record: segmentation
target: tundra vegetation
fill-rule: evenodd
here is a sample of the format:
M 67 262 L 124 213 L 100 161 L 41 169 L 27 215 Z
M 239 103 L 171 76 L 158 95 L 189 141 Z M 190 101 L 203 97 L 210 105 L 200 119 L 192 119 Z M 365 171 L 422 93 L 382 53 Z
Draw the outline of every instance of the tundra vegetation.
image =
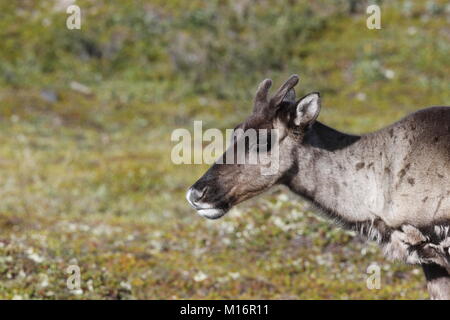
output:
M 298 95 L 320 90 L 325 102 L 319 120 L 348 133 L 368 132 L 380 128 L 423 106 L 449 104 L 450 45 L 449 8 L 446 1 L 381 1 L 382 30 L 366 29 L 366 1 L 200 1 L 162 0 L 140 1 L 76 1 L 81 9 L 82 30 L 67 30 L 64 1 L 1 1 L 0 5 L 0 178 L 0 298 L 147 299 L 201 298 L 386 299 L 422 299 L 428 297 L 420 268 L 386 261 L 375 244 L 367 246 L 357 234 L 337 229 L 313 213 L 313 209 L 281 188 L 236 207 L 221 221 L 208 221 L 200 217 L 185 203 L 184 190 L 204 172 L 208 165 L 174 165 L 170 160 L 172 131 L 177 128 L 192 128 L 193 120 L 202 120 L 205 128 L 230 129 L 250 112 L 253 94 L 260 79 L 269 78 L 280 84 L 290 73 L 299 73 L 302 80 L 297 89 Z M 381 289 L 367 290 L 367 268 L 375 263 L 381 267 Z M 68 290 L 66 268 L 77 264 L 81 271 L 81 290 Z

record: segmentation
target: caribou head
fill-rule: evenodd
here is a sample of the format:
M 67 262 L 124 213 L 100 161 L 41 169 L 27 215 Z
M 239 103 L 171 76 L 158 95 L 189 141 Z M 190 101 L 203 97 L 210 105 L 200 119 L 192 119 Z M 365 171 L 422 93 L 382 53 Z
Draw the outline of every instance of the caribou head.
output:
M 212 166 L 187 192 L 187 200 L 197 211 L 201 215 L 207 218 L 214 219 L 220 218 L 233 206 L 243 201 L 259 194 L 282 181 L 287 174 L 296 167 L 294 163 L 302 140 L 307 129 L 318 116 L 320 109 L 320 98 L 318 93 L 311 93 L 297 100 L 295 96 L 294 86 L 298 83 L 299 79 L 297 75 L 292 75 L 276 92 L 273 96 L 269 97 L 269 90 L 272 84 L 270 79 L 263 80 L 257 90 L 251 115 L 234 129 L 232 140 L 229 147 L 225 152 Z

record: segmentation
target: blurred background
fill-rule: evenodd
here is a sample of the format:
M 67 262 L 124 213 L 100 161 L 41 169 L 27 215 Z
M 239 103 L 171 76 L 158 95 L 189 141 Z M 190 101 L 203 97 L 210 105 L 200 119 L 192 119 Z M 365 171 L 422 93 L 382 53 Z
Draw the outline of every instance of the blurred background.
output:
M 253 95 L 260 80 L 271 77 L 277 88 L 292 72 L 301 75 L 297 95 L 320 90 L 324 102 L 319 120 L 346 132 L 361 133 L 376 130 L 417 109 L 433 105 L 450 104 L 450 6 L 448 1 L 376 1 L 381 7 L 381 31 L 366 28 L 366 0 L 309 1 L 279 0 L 151 0 L 145 1 L 105 0 L 49 1 L 19 0 L 0 2 L 0 299 L 219 299 L 422 299 L 428 297 L 420 268 L 387 262 L 374 244 L 367 244 L 353 233 L 340 230 L 318 217 L 310 206 L 281 187 L 237 207 L 221 220 L 209 221 L 196 215 L 184 199 L 185 190 L 204 172 L 208 165 L 174 165 L 171 161 L 171 132 L 178 127 L 192 130 L 193 120 L 203 120 L 203 128 L 232 128 L 251 112 Z M 366 289 L 367 269 L 372 263 L 381 266 L 381 290 Z M 68 30 L 66 8 L 74 3 L 81 8 L 81 30 Z M 70 264 L 81 267 L 81 289 L 69 290 L 66 283 Z

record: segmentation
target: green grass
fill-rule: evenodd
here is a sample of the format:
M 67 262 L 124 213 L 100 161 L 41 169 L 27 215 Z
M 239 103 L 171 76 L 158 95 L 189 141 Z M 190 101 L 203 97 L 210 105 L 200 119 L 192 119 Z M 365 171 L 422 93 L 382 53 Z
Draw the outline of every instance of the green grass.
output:
M 172 130 L 183 127 L 192 130 L 193 120 L 203 120 L 203 127 L 232 128 L 249 114 L 253 94 L 259 81 L 266 77 L 274 78 L 277 86 L 292 73 L 300 74 L 299 94 L 320 90 L 324 105 L 319 120 L 348 132 L 366 132 L 380 128 L 414 110 L 431 105 L 448 104 L 450 97 L 449 17 L 445 12 L 445 1 L 436 1 L 434 9 L 419 1 L 412 1 L 413 11 L 404 13 L 405 1 L 382 3 L 382 31 L 366 30 L 364 10 L 350 15 L 347 1 L 315 1 L 313 5 L 301 0 L 294 6 L 288 1 L 262 1 L 257 3 L 242 1 L 86 1 L 76 1 L 82 10 L 82 31 L 65 29 L 66 12 L 53 10 L 53 2 L 3 2 L 0 6 L 0 179 L 0 298 L 147 299 L 203 298 L 274 299 L 427 299 L 424 280 L 420 268 L 387 262 L 374 244 L 367 244 L 354 234 L 338 229 L 317 216 L 309 205 L 280 187 L 238 206 L 221 220 L 208 221 L 196 215 L 183 198 L 186 189 L 207 169 L 206 165 L 174 165 L 170 159 Z M 68 265 L 80 266 L 82 292 L 72 292 L 66 287 Z M 380 290 L 367 290 L 367 269 L 373 262 L 382 267 Z M 73 81 L 86 85 L 92 93 L 86 95 L 73 89 Z

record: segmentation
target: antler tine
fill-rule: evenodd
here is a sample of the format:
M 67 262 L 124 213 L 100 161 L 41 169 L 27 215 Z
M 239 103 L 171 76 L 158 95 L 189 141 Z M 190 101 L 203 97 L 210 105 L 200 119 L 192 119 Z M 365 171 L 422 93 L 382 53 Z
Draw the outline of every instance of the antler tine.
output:
M 268 94 L 269 90 L 272 85 L 272 80 L 270 79 L 264 79 L 259 85 L 256 94 L 255 98 L 254 111 L 258 111 L 256 110 L 259 109 L 261 104 L 263 105 L 267 103 L 268 99 Z
M 277 106 L 281 103 L 289 91 L 295 87 L 299 80 L 299 76 L 296 74 L 292 74 L 289 78 L 277 91 L 271 100 L 272 104 L 272 105 Z

